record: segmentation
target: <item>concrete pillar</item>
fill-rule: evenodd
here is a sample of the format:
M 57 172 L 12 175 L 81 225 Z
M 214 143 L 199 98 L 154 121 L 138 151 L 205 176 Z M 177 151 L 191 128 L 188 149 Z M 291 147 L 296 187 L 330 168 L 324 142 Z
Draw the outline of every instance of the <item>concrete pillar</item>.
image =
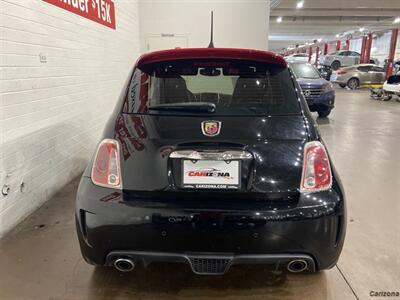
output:
M 327 43 L 324 44 L 324 49 L 323 54 L 326 55 L 328 54 L 329 50 L 329 44 Z
M 392 75 L 393 69 L 393 65 L 396 48 L 397 43 L 398 31 L 399 31 L 397 28 L 392 30 L 392 34 L 391 38 L 389 54 L 388 59 L 388 63 L 387 72 L 386 76 L 388 77 Z
M 370 59 L 371 50 L 372 46 L 372 41 L 373 41 L 372 37 L 372 33 L 369 33 L 367 37 L 365 53 L 365 55 L 364 59 L 365 63 L 369 63 Z
M 346 42 L 345 50 L 347 51 L 350 50 L 350 39 L 347 39 Z
M 367 36 L 364 35 L 362 38 L 362 44 L 360 53 L 361 55 L 360 59 L 360 63 L 365 63 L 365 55 L 367 40 Z
M 336 43 L 336 51 L 339 51 L 341 48 L 341 42 L 339 39 Z

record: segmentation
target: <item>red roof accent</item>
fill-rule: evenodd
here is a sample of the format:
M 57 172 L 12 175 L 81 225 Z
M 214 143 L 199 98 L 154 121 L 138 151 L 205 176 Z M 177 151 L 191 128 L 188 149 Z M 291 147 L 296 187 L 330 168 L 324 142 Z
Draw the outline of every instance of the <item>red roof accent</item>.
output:
M 212 58 L 227 59 L 235 59 L 252 60 L 265 62 L 280 65 L 286 68 L 287 64 L 283 57 L 272 52 L 266 51 L 248 49 L 226 48 L 175 48 L 177 49 L 164 50 L 152 52 L 143 55 L 137 60 L 136 65 L 137 66 L 158 62 L 165 61 L 185 59 L 208 59 Z

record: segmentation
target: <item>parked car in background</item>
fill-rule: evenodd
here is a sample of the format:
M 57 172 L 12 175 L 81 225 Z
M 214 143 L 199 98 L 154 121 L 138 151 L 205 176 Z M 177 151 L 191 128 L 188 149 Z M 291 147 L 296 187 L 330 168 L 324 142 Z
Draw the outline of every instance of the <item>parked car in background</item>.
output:
M 103 266 L 113 266 L 121 272 L 131 271 L 138 265 L 146 266 L 153 262 L 185 263 L 197 274 L 218 275 L 226 273 L 233 264 L 270 264 L 275 269 L 285 269 L 296 273 L 305 271 L 314 272 L 334 267 L 342 250 L 346 229 L 346 205 L 342 186 L 313 118 L 301 93 L 299 86 L 283 58 L 271 52 L 242 49 L 200 48 L 185 48 L 148 53 L 139 58 L 124 86 L 116 108 L 110 117 L 96 151 L 81 179 L 77 194 L 75 217 L 82 255 L 88 263 Z
M 320 117 L 327 117 L 331 111 L 334 107 L 335 97 L 335 92 L 331 83 L 322 77 L 316 67 L 308 63 L 295 62 L 290 64 L 290 66 L 301 88 L 310 110 L 312 111 L 316 111 Z
M 297 53 L 285 57 L 285 60 L 288 62 L 297 62 L 295 61 L 304 62 L 308 62 L 309 60 L 309 54 L 305 53 Z
M 349 66 L 355 65 L 360 63 L 360 53 L 353 51 L 342 50 L 342 51 L 335 52 L 330 54 L 326 55 L 320 57 L 320 64 L 327 66 L 330 66 L 334 71 L 339 69 L 340 67 Z
M 341 67 L 356 65 L 360 63 L 361 55 L 361 54 L 355 51 L 351 51 L 343 50 L 341 51 L 336 52 L 326 55 L 321 55 L 319 60 L 319 64 L 326 66 L 330 66 L 334 71 L 339 69 Z M 379 65 L 379 60 L 371 57 L 369 63 L 372 64 Z
M 372 64 L 379 66 L 380 64 L 379 60 L 376 58 L 370 58 L 370 59 L 369 63 Z
M 345 88 L 346 86 L 353 90 L 358 88 L 363 85 L 380 84 L 384 84 L 386 74 L 384 69 L 378 66 L 371 64 L 361 64 L 356 66 L 346 67 L 342 68 L 333 73 L 330 80 L 334 83 L 337 83 L 340 87 Z
M 320 64 L 316 66 L 318 70 L 322 77 L 328 81 L 330 81 L 330 78 L 332 74 L 332 70 L 330 66 L 325 66 Z
M 400 72 L 399 74 L 390 76 L 384 84 L 383 87 L 383 89 L 385 93 L 386 99 L 389 100 L 391 99 L 393 95 L 400 97 Z

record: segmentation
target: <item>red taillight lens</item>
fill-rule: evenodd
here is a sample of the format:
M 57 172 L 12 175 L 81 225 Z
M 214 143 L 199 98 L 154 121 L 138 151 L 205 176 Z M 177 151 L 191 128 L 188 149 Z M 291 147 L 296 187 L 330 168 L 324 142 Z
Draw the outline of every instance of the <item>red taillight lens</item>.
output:
M 330 164 L 327 153 L 325 148 L 321 143 L 317 141 L 306 143 L 304 151 L 304 157 L 303 172 L 301 181 L 300 192 L 314 192 L 326 190 L 330 189 L 332 185 L 332 176 Z
M 119 144 L 116 140 L 110 139 L 104 139 L 99 145 L 97 150 L 92 169 L 91 177 L 94 184 L 100 186 L 118 189 L 122 189 L 122 183 L 120 163 Z
M 337 71 L 337 73 L 335 74 L 339 75 L 343 75 L 347 73 L 346 71 Z

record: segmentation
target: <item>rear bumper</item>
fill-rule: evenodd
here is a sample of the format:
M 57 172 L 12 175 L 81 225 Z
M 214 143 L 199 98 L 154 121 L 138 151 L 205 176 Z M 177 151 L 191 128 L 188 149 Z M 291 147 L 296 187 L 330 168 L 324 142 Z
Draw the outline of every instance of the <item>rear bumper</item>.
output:
M 330 81 L 333 83 L 340 84 L 347 84 L 347 83 L 350 78 L 341 76 L 337 76 L 336 78 L 333 77 L 332 79 L 332 76 Z
M 400 95 L 400 86 L 384 84 L 383 87 L 384 91 L 387 93 Z
M 145 262 L 150 261 L 166 261 L 187 262 L 191 255 L 201 256 L 211 252 L 213 256 L 229 256 L 233 264 L 246 263 L 264 263 L 279 264 L 291 255 L 312 259 L 312 270 L 326 269 L 335 265 L 339 257 L 344 241 L 346 222 L 344 198 L 339 183 L 335 182 L 334 187 L 329 191 L 305 195 L 301 195 L 296 203 L 292 204 L 269 201 L 264 203 L 232 202 L 207 202 L 206 198 L 201 202 L 187 200 L 168 203 L 154 199 L 129 199 L 123 193 L 93 185 L 90 178 L 83 177 L 78 190 L 76 212 L 77 230 L 82 254 L 89 263 L 101 265 L 110 265 L 117 255 L 133 257 Z
M 310 102 L 307 100 L 309 104 L 309 107 L 311 111 L 325 111 L 330 110 L 334 108 L 335 98 L 335 93 L 334 91 L 330 91 L 321 95 L 320 97 L 314 99 Z
M 218 275 L 226 273 L 232 265 L 266 264 L 274 265 L 276 270 L 282 266 L 286 266 L 291 262 L 300 260 L 306 262 L 307 267 L 306 271 L 315 272 L 316 270 L 314 259 L 308 255 L 296 254 L 288 254 L 244 255 L 213 253 L 185 253 L 154 252 L 136 251 L 113 251 L 107 255 L 105 265 L 112 266 L 116 260 L 122 257 L 131 259 L 135 264 L 140 263 L 145 266 L 146 266 L 153 262 L 163 262 L 182 263 L 190 266 L 192 270 L 195 274 L 208 275 Z

